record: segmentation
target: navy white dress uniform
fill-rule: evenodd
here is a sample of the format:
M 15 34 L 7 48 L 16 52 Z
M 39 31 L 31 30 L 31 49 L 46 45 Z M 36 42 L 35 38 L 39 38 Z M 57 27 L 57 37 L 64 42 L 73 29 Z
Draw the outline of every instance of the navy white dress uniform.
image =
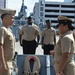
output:
M 58 75 L 75 75 L 75 64 L 74 59 L 75 47 L 74 49 L 75 44 L 72 30 L 73 30 L 74 27 L 71 25 L 73 21 L 73 20 L 67 17 L 61 16 L 59 16 L 58 19 L 59 25 L 58 23 L 59 26 L 63 24 L 64 25 L 68 25 L 69 29 L 70 30 L 66 32 L 62 35 L 60 35 L 60 38 L 57 43 L 54 49 L 54 66 L 56 74 L 56 75 L 60 74 Z M 64 58 L 64 54 L 65 55 L 67 56 L 65 56 Z M 66 54 L 69 54 L 67 55 Z
M 35 54 L 37 44 L 36 41 L 36 37 L 40 35 L 39 29 L 38 26 L 32 23 L 31 22 L 32 25 L 27 24 L 22 27 L 20 31 L 20 35 L 22 35 L 22 42 L 23 50 L 23 54 Z M 31 19 L 31 17 L 27 18 L 30 19 Z
M 2 21 L 2 25 L 0 27 L 0 75 L 12 75 L 12 68 L 13 70 L 12 61 L 13 57 L 14 59 L 15 47 L 15 38 L 13 34 L 11 29 L 10 28 L 10 27 L 13 22 L 13 16 L 15 15 L 16 11 L 17 10 L 5 9 L 0 9 L 0 13 Z M 3 68 L 4 64 L 6 68 L 6 69 Z

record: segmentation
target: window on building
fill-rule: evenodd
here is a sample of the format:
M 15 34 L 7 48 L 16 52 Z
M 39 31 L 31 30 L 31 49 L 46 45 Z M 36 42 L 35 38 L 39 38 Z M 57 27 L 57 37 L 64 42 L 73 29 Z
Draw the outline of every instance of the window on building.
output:
M 57 20 L 53 20 L 50 22 L 54 23 L 58 23 L 58 21 Z
M 43 6 L 44 4 L 44 2 L 42 1 L 40 1 L 40 6 Z
M 59 10 L 50 10 L 46 9 L 45 12 L 59 12 Z
M 43 19 L 40 19 L 40 22 L 43 22 Z
M 73 5 L 61 5 L 62 8 L 74 8 L 75 6 Z
M 74 13 L 74 10 L 61 10 L 61 13 Z
M 59 16 L 60 15 L 45 15 L 46 19 L 47 17 L 51 17 L 55 18 Z
M 43 7 L 40 7 L 40 11 L 43 11 Z
M 43 16 L 43 12 L 40 12 L 40 16 Z
M 59 7 L 59 5 L 54 5 L 56 4 L 52 5 L 54 4 L 45 4 L 45 7 Z

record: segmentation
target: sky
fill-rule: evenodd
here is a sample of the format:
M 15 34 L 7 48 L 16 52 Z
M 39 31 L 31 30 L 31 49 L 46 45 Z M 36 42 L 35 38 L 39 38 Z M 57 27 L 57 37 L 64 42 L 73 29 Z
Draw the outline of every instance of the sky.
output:
M 18 13 L 20 10 L 22 4 L 22 0 L 7 0 L 7 3 L 6 8 L 15 9 L 16 11 L 16 15 L 18 15 Z M 33 8 L 36 2 L 40 1 L 38 0 L 24 0 L 24 5 L 27 6 L 26 12 L 27 10 L 27 16 L 29 16 L 29 13 L 32 12 L 33 12 Z M 47 1 L 52 1 L 59 2 L 63 2 L 65 0 L 44 0 Z

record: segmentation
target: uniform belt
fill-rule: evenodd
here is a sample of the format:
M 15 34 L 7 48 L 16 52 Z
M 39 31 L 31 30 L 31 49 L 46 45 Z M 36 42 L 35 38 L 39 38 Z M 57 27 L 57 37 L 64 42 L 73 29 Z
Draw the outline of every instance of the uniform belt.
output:
M 31 42 L 35 41 L 35 39 L 33 40 L 29 40 L 29 41 L 24 39 L 23 41 L 27 42 Z

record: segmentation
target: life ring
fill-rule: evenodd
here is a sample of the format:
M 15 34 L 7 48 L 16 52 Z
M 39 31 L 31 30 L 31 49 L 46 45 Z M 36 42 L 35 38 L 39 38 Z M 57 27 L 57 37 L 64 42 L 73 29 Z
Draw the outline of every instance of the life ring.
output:
M 40 74 L 40 70 L 41 66 L 40 61 L 38 57 L 34 55 L 30 55 L 28 56 L 27 56 L 24 62 L 24 68 L 23 75 L 40 75 L 39 72 Z M 31 72 L 30 64 L 30 60 L 34 60 L 34 62 L 32 71 Z

